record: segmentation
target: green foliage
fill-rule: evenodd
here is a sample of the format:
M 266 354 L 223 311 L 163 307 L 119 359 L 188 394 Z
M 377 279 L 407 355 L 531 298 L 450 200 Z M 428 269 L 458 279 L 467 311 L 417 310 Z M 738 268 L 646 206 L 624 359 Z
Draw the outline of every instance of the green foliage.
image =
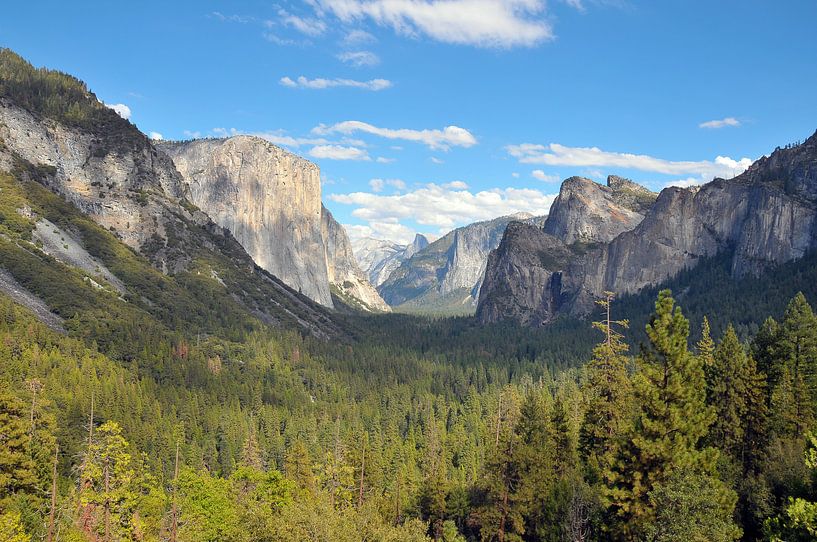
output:
M 15 512 L 0 512 L 0 542 L 31 542 L 31 537 L 25 533 L 21 520 L 20 514 Z
M 733 522 L 732 515 L 736 499 L 734 492 L 724 490 L 723 483 L 709 475 L 677 471 L 665 483 L 650 492 L 650 500 L 656 512 L 655 518 L 647 527 L 645 540 L 652 542 L 733 542 L 741 537 L 741 529 Z
M 699 449 L 699 442 L 705 437 L 714 417 L 711 408 L 705 405 L 705 382 L 703 368 L 699 359 L 688 352 L 689 324 L 667 289 L 660 293 L 655 306 L 655 313 L 647 327 L 647 334 L 650 339 L 650 348 L 642 352 L 633 382 L 637 412 L 634 425 L 618 455 L 609 495 L 613 509 L 618 517 L 621 534 L 624 539 L 634 540 L 641 536 L 644 528 L 655 516 L 655 503 L 649 499 L 649 493 L 664 484 L 674 469 L 708 473 L 713 469 L 717 453 L 714 449 Z

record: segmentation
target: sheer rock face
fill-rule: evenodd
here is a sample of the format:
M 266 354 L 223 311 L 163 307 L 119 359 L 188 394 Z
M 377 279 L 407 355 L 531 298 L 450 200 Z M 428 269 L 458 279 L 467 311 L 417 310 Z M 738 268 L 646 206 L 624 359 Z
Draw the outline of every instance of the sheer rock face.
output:
M 352 246 L 345 230 L 327 209 L 322 208 L 322 234 L 325 244 L 325 249 L 328 277 L 329 282 L 340 292 L 341 296 L 351 300 L 354 304 L 356 299 L 364 310 L 371 311 L 387 312 L 391 309 L 383 300 L 368 280 L 358 265 L 352 250 Z
M 645 206 L 654 201 L 657 195 L 628 180 L 619 177 L 609 176 L 607 186 L 602 186 L 589 179 L 578 177 L 571 177 L 563 182 L 559 195 L 552 207 L 544 226 L 545 232 L 561 240 L 568 245 L 578 242 L 589 243 L 609 242 L 622 232 L 631 230 L 644 219 Z
M 775 265 L 798 258 L 817 247 L 817 133 L 801 145 L 776 151 L 769 157 L 760 159 L 741 175 L 731 180 L 717 179 L 701 187 L 664 189 L 640 221 L 636 225 L 594 245 L 584 246 L 576 240 L 597 229 L 597 199 L 588 193 L 558 199 L 549 216 L 558 217 L 559 227 L 546 223 L 544 230 L 560 234 L 558 247 L 529 230 L 516 235 L 529 237 L 524 243 L 517 239 L 508 239 L 490 260 L 477 315 L 483 323 L 508 319 L 526 323 L 547 322 L 559 314 L 585 315 L 605 290 L 620 294 L 635 293 L 647 286 L 659 284 L 686 268 L 693 268 L 700 259 L 733 250 L 732 273 L 734 277 L 760 273 Z M 540 281 L 526 281 L 505 270 L 522 261 L 533 268 L 526 270 L 527 275 L 560 274 L 560 284 L 547 286 Z M 559 255 L 543 263 L 532 257 L 535 253 Z M 559 207 L 565 202 L 571 202 L 570 213 Z M 569 249 L 569 257 L 564 258 L 563 248 Z M 567 186 L 567 192 L 572 193 L 576 186 Z M 599 192 L 591 187 L 588 192 Z
M 378 289 L 383 298 L 392 306 L 404 305 L 408 308 L 430 312 L 445 312 L 457 308 L 462 312 L 472 312 L 479 294 L 490 251 L 498 246 L 507 225 L 514 220 L 537 220 L 528 214 L 519 214 L 476 223 L 456 229 L 416 253 L 404 261 Z
M 324 306 L 332 306 L 322 228 L 320 173 L 316 165 L 256 137 L 238 136 L 225 139 L 211 139 L 182 142 L 162 142 L 158 146 L 170 156 L 184 179 L 190 200 L 209 215 L 218 224 L 231 232 L 258 265 L 277 277 L 289 286 Z
M 122 241 L 138 251 L 149 242 L 156 246 L 156 239 L 167 241 L 168 227 L 173 228 L 181 215 L 203 225 L 208 219 L 203 213 L 189 213 L 178 204 L 185 194 L 184 182 L 168 157 L 154 148 L 146 137 L 125 121 L 116 117 L 107 129 L 110 133 L 96 133 L 66 126 L 34 114 L 6 99 L 0 99 L 0 138 L 5 146 L 0 164 L 4 170 L 13 167 L 12 153 L 26 161 L 41 167 L 44 174 L 42 180 L 102 226 L 115 232 Z M 160 249 L 151 255 L 153 262 L 166 271 L 176 271 L 184 268 L 187 262 L 183 253 Z
M 394 270 L 398 268 L 402 262 L 429 245 L 428 239 L 421 234 L 416 234 L 411 244 L 403 245 L 386 240 L 367 238 L 360 239 L 353 243 L 354 254 L 361 268 L 368 277 L 370 282 L 373 286 L 378 287 L 386 281 Z

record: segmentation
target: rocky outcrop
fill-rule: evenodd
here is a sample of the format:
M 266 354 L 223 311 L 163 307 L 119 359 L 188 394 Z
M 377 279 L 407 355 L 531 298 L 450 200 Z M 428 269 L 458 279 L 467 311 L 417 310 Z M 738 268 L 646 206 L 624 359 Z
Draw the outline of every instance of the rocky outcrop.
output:
M 608 242 L 624 231 L 630 231 L 644 219 L 644 213 L 655 200 L 657 195 L 629 180 L 610 175 L 607 186 L 600 185 L 589 179 L 578 177 L 572 177 L 564 181 L 559 194 L 552 207 L 544 226 L 544 231 L 569 245 L 578 242 L 591 244 Z
M 589 246 L 566 242 L 580 237 L 564 228 L 554 228 L 546 222 L 544 231 L 559 231 L 561 245 L 555 247 L 529 231 L 526 244 L 509 238 L 506 248 L 491 259 L 478 309 L 479 321 L 492 322 L 509 319 L 525 323 L 546 322 L 563 313 L 583 315 L 592 308 L 593 300 L 607 290 L 622 294 L 635 293 L 645 287 L 659 284 L 686 268 L 693 268 L 700 259 L 729 251 L 732 255 L 731 270 L 734 277 L 761 273 L 775 265 L 798 258 L 817 247 L 817 138 L 816 134 L 801 145 L 777 150 L 769 157 L 760 159 L 745 172 L 732 180 L 717 179 L 701 187 L 687 188 L 670 187 L 662 191 L 643 219 L 633 228 L 620 232 L 607 242 Z M 527 274 L 559 274 L 559 284 L 544 289 L 542 282 L 526 282 L 503 270 L 524 259 L 535 268 Z M 526 253 L 552 253 L 561 256 L 538 263 Z M 586 232 L 587 223 L 577 220 L 570 223 L 574 231 Z M 565 213 L 572 216 L 593 216 L 587 211 Z M 555 203 L 550 216 L 563 216 Z M 531 310 L 530 296 L 539 297 Z M 582 195 L 584 201 L 593 202 L 593 198 Z M 564 259 L 564 249 L 568 249 L 570 256 Z
M 158 239 L 168 240 L 167 226 L 175 221 L 168 209 L 178 208 L 184 193 L 184 183 L 169 158 L 154 148 L 146 137 L 111 111 L 111 140 L 93 130 L 71 127 L 31 112 L 7 98 L 0 98 L 0 139 L 4 142 L 5 152 L 41 168 L 42 180 L 102 226 L 115 232 L 120 239 L 136 250 Z M 173 272 L 184 268 L 188 262 L 184 255 L 162 246 L 152 255 L 155 262 L 166 271 Z M 206 223 L 207 217 L 200 212 L 193 220 Z M 11 167 L 12 158 L 7 158 L 6 168 Z
M 498 245 L 508 223 L 514 220 L 536 220 L 530 214 L 520 213 L 455 229 L 404 261 L 377 290 L 390 305 L 428 313 L 472 312 L 479 294 L 489 253 Z
M 168 154 L 183 177 L 191 201 L 205 212 L 218 224 L 231 232 L 257 264 L 309 298 L 325 306 L 332 306 L 321 225 L 320 173 L 317 166 L 262 139 L 251 136 L 238 136 L 225 139 L 209 139 L 180 142 L 161 142 L 158 147 Z
M 412 243 L 408 245 L 401 245 L 392 241 L 369 238 L 362 238 L 352 243 L 355 256 L 361 268 L 368 277 L 370 282 L 373 286 L 378 287 L 386 281 L 394 270 L 398 268 L 402 262 L 427 246 L 429 242 L 427 238 L 421 234 L 416 234 Z
M 322 211 L 322 235 L 325 245 L 325 253 L 329 283 L 333 286 L 339 297 L 346 303 L 366 311 L 387 312 L 391 309 L 383 300 L 361 270 L 357 263 L 346 231 L 334 218 L 332 214 L 324 207 Z

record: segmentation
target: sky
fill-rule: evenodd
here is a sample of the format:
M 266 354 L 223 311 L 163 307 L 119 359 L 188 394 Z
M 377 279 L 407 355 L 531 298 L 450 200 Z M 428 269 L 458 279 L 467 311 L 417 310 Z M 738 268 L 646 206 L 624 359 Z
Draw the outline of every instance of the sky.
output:
M 582 175 L 603 183 L 609 173 L 631 178 L 656 191 L 672 184 L 685 186 L 736 175 L 756 159 L 777 147 L 808 138 L 817 128 L 817 3 L 813 0 L 762 1 L 756 0 L 407 0 L 207 1 L 74 2 L 39 0 L 5 5 L 0 21 L 0 46 L 11 48 L 37 66 L 59 69 L 85 80 L 96 95 L 152 137 L 174 140 L 245 133 L 259 135 L 320 165 L 323 201 L 353 238 L 372 237 L 408 243 L 417 231 L 435 237 L 464 224 L 518 212 L 545 214 L 565 177 Z

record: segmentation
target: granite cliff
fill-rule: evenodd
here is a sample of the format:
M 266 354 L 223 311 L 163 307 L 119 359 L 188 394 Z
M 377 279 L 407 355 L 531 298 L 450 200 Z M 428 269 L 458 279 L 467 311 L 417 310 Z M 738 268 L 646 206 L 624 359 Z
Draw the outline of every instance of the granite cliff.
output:
M 378 287 L 386 281 L 394 270 L 398 268 L 402 262 L 429 245 L 428 239 L 420 234 L 416 234 L 414 240 L 409 245 L 403 245 L 390 241 L 371 238 L 364 238 L 356 240 L 353 244 L 354 254 L 361 268 L 368 277 L 370 282 L 373 286 Z
M 405 260 L 378 289 L 381 295 L 391 306 L 413 311 L 428 313 L 472 313 L 481 287 L 488 255 L 499 243 L 507 225 L 514 220 L 533 221 L 538 220 L 525 212 L 488 221 L 479 222 L 455 229 Z
M 816 134 L 800 145 L 775 150 L 771 156 L 762 158 L 742 174 L 730 180 L 718 179 L 700 187 L 664 189 L 650 207 L 640 197 L 623 199 L 625 207 L 639 215 L 643 212 L 643 220 L 622 222 L 622 209 L 610 208 L 603 229 L 610 232 L 589 244 L 581 243 L 576 232 L 598 231 L 590 207 L 597 208 L 597 188 L 586 185 L 578 198 L 569 197 L 576 184 L 567 180 L 550 214 L 559 224 L 546 223 L 543 231 L 514 228 L 490 257 L 477 315 L 481 323 L 509 320 L 536 325 L 550 321 L 560 314 L 585 315 L 604 290 L 626 295 L 659 284 L 685 269 L 694 268 L 701 259 L 727 252 L 731 254 L 731 271 L 733 278 L 760 274 L 778 264 L 796 259 L 817 247 L 817 138 Z M 608 187 L 616 191 L 616 180 L 612 177 Z M 567 210 L 563 207 L 567 201 L 577 202 Z
M 334 218 L 330 211 L 323 207 L 321 224 L 323 241 L 324 240 L 328 279 L 335 293 L 347 304 L 371 312 L 387 312 L 391 309 L 382 299 L 358 265 L 353 252 L 351 243 L 345 230 Z

